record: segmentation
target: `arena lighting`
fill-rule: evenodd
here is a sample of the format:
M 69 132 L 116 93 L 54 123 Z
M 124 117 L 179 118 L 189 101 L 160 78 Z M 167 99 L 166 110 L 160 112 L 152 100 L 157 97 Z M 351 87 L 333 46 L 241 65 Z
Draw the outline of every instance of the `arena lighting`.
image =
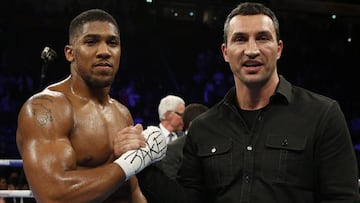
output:
M 197 14 L 198 12 L 196 6 L 191 4 L 163 4 L 161 10 L 162 10 L 162 14 L 164 17 L 171 18 L 176 20 L 191 21 L 195 21 L 197 18 Z

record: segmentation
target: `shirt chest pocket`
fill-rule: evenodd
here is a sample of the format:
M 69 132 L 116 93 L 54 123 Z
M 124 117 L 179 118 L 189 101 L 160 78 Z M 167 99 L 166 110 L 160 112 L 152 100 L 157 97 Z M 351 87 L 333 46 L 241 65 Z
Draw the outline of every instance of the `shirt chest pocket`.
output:
M 201 159 L 203 169 L 206 183 L 207 186 L 213 189 L 227 185 L 233 177 L 233 159 L 232 144 L 231 140 L 223 140 L 220 142 L 215 143 L 217 144 L 206 143 L 198 147 L 198 155 Z
M 306 161 L 307 163 L 305 152 L 307 137 L 305 136 L 280 136 L 272 135 L 267 137 L 265 144 L 265 149 L 263 154 L 262 152 L 262 173 L 264 178 L 276 183 L 282 183 L 296 185 L 304 185 L 304 180 L 309 180 L 308 174 L 309 176 L 312 170 L 310 166 L 306 166 Z

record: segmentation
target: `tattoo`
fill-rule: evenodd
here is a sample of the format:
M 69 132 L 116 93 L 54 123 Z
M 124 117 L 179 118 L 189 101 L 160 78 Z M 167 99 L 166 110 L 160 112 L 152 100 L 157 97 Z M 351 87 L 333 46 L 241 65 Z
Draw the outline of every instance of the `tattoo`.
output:
M 33 107 L 33 113 L 32 111 L 33 117 L 34 115 L 36 119 L 38 124 L 43 127 L 47 124 L 53 121 L 52 115 L 51 114 L 51 110 L 41 103 L 37 103 L 36 100 L 45 100 L 51 103 L 53 102 L 51 99 L 45 96 L 43 96 L 35 98 L 33 102 L 31 102 L 31 104 Z

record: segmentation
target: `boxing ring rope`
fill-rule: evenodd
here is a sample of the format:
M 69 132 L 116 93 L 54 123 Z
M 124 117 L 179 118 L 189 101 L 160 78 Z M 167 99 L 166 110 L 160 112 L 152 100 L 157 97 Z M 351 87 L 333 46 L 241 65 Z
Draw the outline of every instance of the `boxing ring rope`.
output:
M 0 159 L 0 166 L 16 167 L 22 167 L 23 163 L 24 162 L 20 159 Z
M 22 197 L 25 198 L 33 198 L 33 194 L 31 190 L 0 190 L 0 197 L 9 198 L 15 197 L 18 198 Z
M 0 197 L 3 197 L 7 198 L 12 197 L 19 198 L 23 197 L 24 198 L 33 198 L 33 194 L 31 190 L 0 190 Z M 22 167 L 23 165 L 23 161 L 20 159 L 0 159 L 0 168 L 1 166 L 10 167 Z

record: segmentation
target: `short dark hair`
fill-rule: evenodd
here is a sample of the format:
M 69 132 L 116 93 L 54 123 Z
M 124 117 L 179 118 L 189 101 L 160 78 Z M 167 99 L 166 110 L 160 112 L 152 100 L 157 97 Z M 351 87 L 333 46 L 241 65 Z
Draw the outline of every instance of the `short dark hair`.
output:
M 86 11 L 85 11 L 76 16 L 71 22 L 69 26 L 69 43 L 72 44 L 74 39 L 76 36 L 81 30 L 84 24 L 95 21 L 102 21 L 109 22 L 115 25 L 119 33 L 119 26 L 117 22 L 114 17 L 107 12 L 101 9 L 91 9 Z
M 273 11 L 264 5 L 260 3 L 250 2 L 245 2 L 238 4 L 237 7 L 232 10 L 228 15 L 225 21 L 223 30 L 224 34 L 223 36 L 225 45 L 227 42 L 227 38 L 230 20 L 235 16 L 240 15 L 252 15 L 263 14 L 271 18 L 274 24 L 276 35 L 277 41 L 281 40 L 280 39 L 280 34 L 279 23 L 277 18 Z
M 190 124 L 190 122 L 194 119 L 199 115 L 203 113 L 208 110 L 208 107 L 205 105 L 198 103 L 190 103 L 192 104 L 188 104 L 185 109 L 184 112 L 183 116 L 184 128 L 186 130 L 189 128 Z

